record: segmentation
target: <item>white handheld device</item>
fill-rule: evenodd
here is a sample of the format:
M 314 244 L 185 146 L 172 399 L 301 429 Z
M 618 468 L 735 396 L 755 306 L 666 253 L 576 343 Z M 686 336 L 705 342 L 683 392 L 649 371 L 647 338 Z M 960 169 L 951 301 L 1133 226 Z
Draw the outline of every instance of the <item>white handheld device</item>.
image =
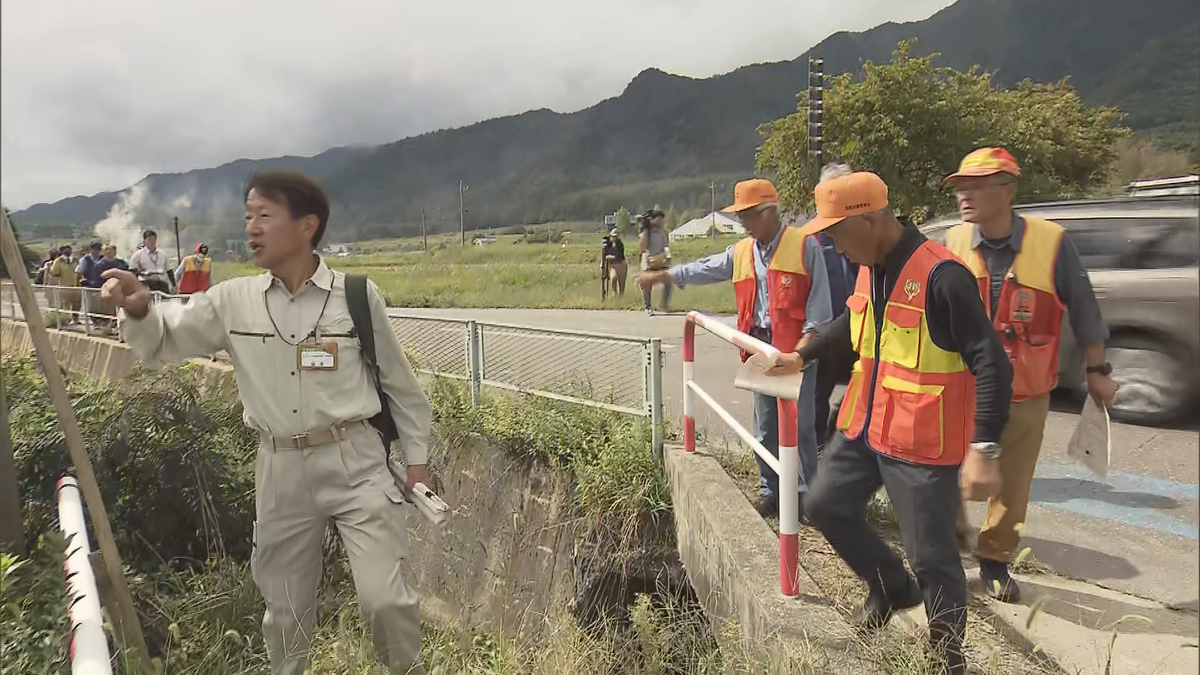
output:
M 442 526 L 449 516 L 451 511 L 449 506 L 435 493 L 422 483 L 418 482 L 412 488 L 412 499 L 414 504 L 425 518 L 433 525 L 437 527 Z

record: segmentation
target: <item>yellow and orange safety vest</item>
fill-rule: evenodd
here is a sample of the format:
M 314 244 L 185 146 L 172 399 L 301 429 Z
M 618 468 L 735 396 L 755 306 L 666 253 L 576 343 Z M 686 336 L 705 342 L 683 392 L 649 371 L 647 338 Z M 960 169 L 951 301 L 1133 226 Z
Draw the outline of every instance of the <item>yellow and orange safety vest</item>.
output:
M 1048 393 L 1057 386 L 1059 347 L 1064 306 L 1057 293 L 1054 280 L 1054 270 L 1063 235 L 1063 227 L 1048 220 L 1025 216 L 1025 233 L 1020 248 L 1003 282 L 994 316 L 993 324 L 1013 366 L 1013 402 L 1019 402 Z M 978 280 L 980 292 L 990 317 L 992 313 L 989 271 L 981 253 L 971 247 L 974 225 L 969 222 L 953 227 L 947 234 L 947 247 L 971 270 Z
M 807 301 L 811 284 L 804 262 L 805 237 L 798 228 L 785 228 L 776 251 L 767 268 L 768 312 L 771 321 L 772 345 L 783 351 L 794 351 L 803 333 Z M 734 244 L 733 257 L 733 282 L 737 311 L 737 329 L 748 334 L 754 325 L 754 314 L 757 286 L 754 253 L 754 238 L 747 237 Z M 743 361 L 749 356 L 743 352 Z
M 954 257 L 945 247 L 928 240 L 909 257 L 884 307 L 878 331 L 868 266 L 861 267 L 854 292 L 847 301 L 852 342 L 858 355 L 837 424 L 849 439 L 860 438 L 870 410 L 867 443 L 878 452 L 918 464 L 935 465 L 956 465 L 962 462 L 973 434 L 975 407 L 975 381 L 960 354 L 939 348 L 932 340 L 925 312 L 929 278 L 935 266 Z

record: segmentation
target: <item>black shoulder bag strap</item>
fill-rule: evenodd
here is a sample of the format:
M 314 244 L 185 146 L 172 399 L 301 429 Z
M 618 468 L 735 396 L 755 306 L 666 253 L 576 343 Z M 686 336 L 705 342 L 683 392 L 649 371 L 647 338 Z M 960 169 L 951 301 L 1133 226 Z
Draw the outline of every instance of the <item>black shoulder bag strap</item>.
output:
M 367 289 L 367 277 L 363 275 L 346 275 L 345 280 L 346 299 L 353 324 L 361 349 L 363 358 L 371 375 L 381 406 L 380 412 L 369 420 L 370 424 L 381 434 L 385 449 L 390 454 L 391 444 L 399 437 L 387 398 L 382 388 L 380 373 L 376 353 L 375 339 Z

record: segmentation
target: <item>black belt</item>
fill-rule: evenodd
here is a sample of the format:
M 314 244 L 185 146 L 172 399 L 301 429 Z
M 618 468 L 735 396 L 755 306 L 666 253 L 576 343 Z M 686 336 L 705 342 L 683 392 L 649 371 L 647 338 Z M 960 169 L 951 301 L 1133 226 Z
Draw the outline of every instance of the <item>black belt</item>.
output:
M 749 335 L 759 340 L 770 344 L 772 339 L 772 332 L 770 328 L 752 327 L 749 331 Z

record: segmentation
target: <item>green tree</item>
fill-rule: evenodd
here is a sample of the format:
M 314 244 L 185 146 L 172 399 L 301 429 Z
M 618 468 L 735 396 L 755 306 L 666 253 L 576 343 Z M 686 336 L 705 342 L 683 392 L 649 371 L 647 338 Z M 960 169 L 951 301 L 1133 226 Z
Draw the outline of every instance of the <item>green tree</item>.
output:
M 968 73 L 934 65 L 938 53 L 923 57 L 910 56 L 913 41 L 900 42 L 889 64 L 864 63 L 863 78 L 857 81 L 848 73 L 833 78 L 824 100 L 824 161 L 844 161 L 856 169 L 876 171 L 888 185 L 891 204 L 902 212 L 920 215 L 947 211 L 955 204 L 952 194 L 940 185 L 944 176 L 954 171 L 963 156 L 978 146 L 1003 146 L 1017 157 L 1022 169 L 1018 198 L 1024 200 L 1081 196 L 1107 182 L 1115 156 L 1115 142 L 1130 132 L 1118 123 L 1124 113 L 1110 107 L 1085 107 L 1068 83 L 1038 84 L 1027 81 L 1008 91 L 993 86 L 990 75 L 973 67 Z M 759 171 L 775 174 L 783 206 L 788 209 L 811 209 L 818 168 L 808 150 L 807 93 L 801 95 L 796 113 L 761 126 L 764 142 L 757 155 Z
M 672 229 L 678 226 L 679 222 L 679 214 L 674 205 L 672 204 L 667 210 L 664 217 L 664 227 L 668 230 Z
M 14 235 L 18 242 L 18 248 L 21 256 L 24 261 L 27 268 L 36 264 L 39 260 L 38 254 L 25 245 L 20 242 L 20 235 L 16 223 L 12 221 L 10 216 L 9 221 L 12 227 Z M 0 257 L 0 278 L 10 278 L 8 270 L 4 260 Z M 4 211 L 6 215 L 11 215 L 9 210 L 5 207 Z
M 630 213 L 628 208 L 622 205 L 618 210 L 616 216 L 617 221 L 616 226 L 622 233 L 627 233 L 630 228 Z

